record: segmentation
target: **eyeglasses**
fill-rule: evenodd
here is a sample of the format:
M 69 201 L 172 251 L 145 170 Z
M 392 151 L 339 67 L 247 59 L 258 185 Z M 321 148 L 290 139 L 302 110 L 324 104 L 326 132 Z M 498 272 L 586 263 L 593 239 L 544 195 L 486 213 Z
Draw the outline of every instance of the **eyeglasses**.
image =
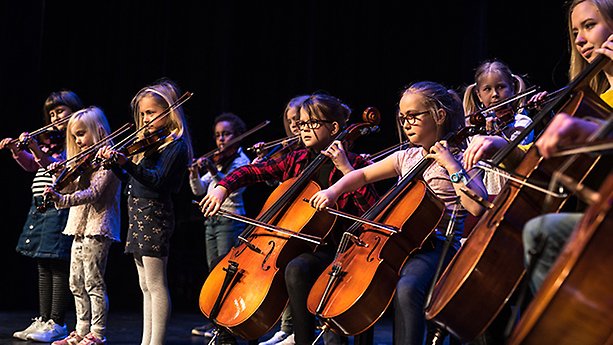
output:
M 399 112 L 398 114 L 398 118 L 400 125 L 404 125 L 408 122 L 409 125 L 414 125 L 417 121 L 417 117 L 420 115 L 426 114 L 430 112 L 431 111 L 427 110 L 421 112 L 410 114 L 405 115 Z
M 315 120 L 301 121 L 299 120 L 295 122 L 296 126 L 301 130 L 308 128 L 309 129 L 313 130 L 318 129 L 321 127 L 322 123 L 332 123 L 335 121 L 323 120 Z

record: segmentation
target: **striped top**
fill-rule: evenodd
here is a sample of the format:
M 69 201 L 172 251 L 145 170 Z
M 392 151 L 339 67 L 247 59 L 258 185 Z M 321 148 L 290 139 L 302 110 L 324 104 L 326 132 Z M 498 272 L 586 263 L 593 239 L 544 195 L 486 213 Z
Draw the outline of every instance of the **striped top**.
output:
M 44 195 L 42 194 L 46 186 L 50 185 L 54 182 L 51 174 L 44 172 L 47 170 L 41 167 L 37 171 L 31 186 L 32 192 L 35 197 Z

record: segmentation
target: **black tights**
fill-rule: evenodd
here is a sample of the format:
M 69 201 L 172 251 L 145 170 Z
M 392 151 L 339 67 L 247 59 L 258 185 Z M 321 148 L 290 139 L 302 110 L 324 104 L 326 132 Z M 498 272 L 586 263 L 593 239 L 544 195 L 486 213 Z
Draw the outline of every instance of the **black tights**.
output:
M 287 266 L 285 276 L 294 325 L 295 345 L 302 345 L 311 344 L 315 338 L 316 321 L 315 316 L 308 311 L 307 304 L 307 299 L 311 288 L 319 276 L 332 260 L 334 255 L 333 252 L 317 252 L 313 253 L 304 253 L 291 260 Z M 331 331 L 324 334 L 324 342 L 328 345 L 332 345 L 347 344 L 349 340 L 345 337 L 341 337 Z
M 71 296 L 69 288 L 69 261 L 54 259 L 37 259 L 38 271 L 39 295 L 39 307 L 40 315 L 44 321 L 51 319 L 58 325 L 64 325 L 66 311 L 69 305 L 69 301 Z

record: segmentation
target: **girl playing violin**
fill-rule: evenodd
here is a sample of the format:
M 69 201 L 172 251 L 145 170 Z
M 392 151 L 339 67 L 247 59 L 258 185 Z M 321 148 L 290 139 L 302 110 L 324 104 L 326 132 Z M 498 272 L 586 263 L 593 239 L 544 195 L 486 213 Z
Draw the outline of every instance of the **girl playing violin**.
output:
M 501 102 L 517 94 L 526 91 L 525 82 L 520 76 L 513 74 L 507 65 L 500 61 L 495 60 L 482 63 L 476 70 L 474 78 L 475 82 L 466 88 L 463 102 L 465 114 L 474 114 L 483 109 Z M 493 116 L 485 117 L 487 132 L 498 132 L 498 135 L 509 140 L 514 140 L 524 128 L 531 124 L 532 120 L 526 115 L 515 113 L 515 109 L 519 108 L 521 102 L 516 102 L 504 108 L 498 109 Z M 486 173 L 483 180 L 489 195 L 498 195 L 506 180 L 498 174 Z M 532 133 L 523 140 L 522 144 L 527 144 L 533 141 Z M 471 119 L 467 119 L 467 125 L 471 124 Z M 499 117 L 498 113 L 508 113 Z
M 18 242 L 16 250 L 23 255 L 34 258 L 38 268 L 39 316 L 33 319 L 32 324 L 25 329 L 14 333 L 15 338 L 49 342 L 65 337 L 67 333 L 64 323 L 65 313 L 69 303 L 68 277 L 71 239 L 61 234 L 66 224 L 69 210 L 60 210 L 44 205 L 43 191 L 46 186 L 52 184 L 52 177 L 46 173 L 46 167 L 52 162 L 64 159 L 64 141 L 40 143 L 35 140 L 27 132 L 20 135 L 20 141 L 26 142 L 28 151 L 21 150 L 13 138 L 6 138 L 0 141 L 0 149 L 10 148 L 13 158 L 27 172 L 37 172 L 32 183 L 32 204 Z M 45 101 L 43 109 L 45 124 L 62 123 L 56 126 L 59 131 L 64 132 L 66 119 L 74 112 L 83 107 L 81 100 L 74 92 L 65 90 L 51 93 Z M 49 151 L 52 144 L 57 145 L 58 150 Z
M 323 94 L 314 94 L 304 99 L 299 106 L 300 119 L 297 123 L 305 148 L 293 151 L 279 159 L 272 159 L 256 164 L 244 166 L 227 175 L 201 202 L 202 211 L 206 217 L 216 214 L 228 194 L 241 187 L 258 182 L 270 180 L 284 181 L 292 177 L 298 176 L 313 158 L 320 152 L 330 158 L 313 176 L 313 180 L 324 189 L 355 168 L 360 168 L 368 164 L 361 156 L 346 152 L 341 142 L 334 141 L 334 137 L 343 129 L 350 114 L 350 109 L 337 98 Z M 318 247 L 315 252 L 302 253 L 290 261 L 285 269 L 285 280 L 289 298 L 289 303 L 294 321 L 294 339 L 296 344 L 311 344 L 315 337 L 315 317 L 308 312 L 306 301 L 311 287 L 319 275 L 333 259 L 336 247 L 331 244 L 343 229 L 336 226 L 327 240 L 329 244 Z M 375 202 L 376 192 L 372 186 L 363 186 L 354 191 L 339 196 L 338 207 L 342 210 L 355 214 L 362 214 Z
M 480 177 L 474 173 L 467 173 L 462 168 L 462 153 L 451 153 L 458 149 L 441 140 L 447 134 L 460 130 L 464 125 L 464 114 L 460 100 L 455 92 L 433 82 L 424 81 L 413 84 L 404 90 L 399 104 L 398 121 L 404 133 L 415 146 L 395 153 L 373 164 L 349 173 L 328 188 L 316 193 L 311 199 L 311 204 L 318 209 L 331 205 L 343 194 L 381 180 L 405 175 L 422 157 L 432 158 L 434 162 L 424 171 L 423 178 L 429 186 L 447 205 L 444 220 L 437 228 L 436 235 L 431 240 L 433 246 L 424 246 L 407 260 L 402 270 L 394 299 L 395 322 L 394 344 L 423 344 L 425 331 L 425 318 L 424 311 L 425 299 L 432 282 L 445 239 L 443 235 L 453 209 L 457 207 L 458 212 L 455 220 L 453 245 L 446 259 L 447 263 L 458 248 L 467 211 L 478 216 L 484 208 L 460 191 L 461 186 L 468 188 L 478 195 L 485 198 L 487 194 Z
M 283 122 L 286 135 L 288 138 L 295 137 L 300 135 L 300 130 L 296 124 L 299 118 L 299 106 L 305 99 L 309 97 L 308 95 L 300 95 L 302 96 L 297 96 L 291 99 L 286 106 L 283 116 Z M 259 142 L 252 147 L 257 152 L 257 156 L 251 163 L 257 163 L 270 156 L 270 151 L 275 149 L 275 152 L 281 151 L 283 155 L 288 152 L 284 149 L 289 146 L 294 147 L 301 146 L 300 142 L 296 145 L 292 142 L 283 142 L 279 144 L 282 147 L 277 149 L 277 145 L 266 150 L 260 150 L 267 143 Z M 272 153 L 274 154 L 271 156 L 278 156 L 280 155 Z M 277 183 L 278 182 L 274 182 L 276 187 Z M 272 182 L 270 181 L 266 183 Z
M 106 340 L 105 336 L 108 307 L 108 300 L 104 275 L 110 245 L 114 241 L 119 241 L 120 225 L 120 195 L 119 191 L 120 181 L 110 170 L 100 169 L 81 175 L 69 185 L 59 192 L 48 185 L 43 193 L 60 208 L 70 208 L 68 221 L 63 233 L 74 237 L 71 252 L 70 275 L 70 288 L 74 297 L 76 309 L 76 328 L 66 338 L 53 342 L 53 345 L 83 345 L 104 344 Z M 110 134 L 108 122 L 102 110 L 97 107 L 89 107 L 73 114 L 68 124 L 66 142 L 68 159 L 73 157 Z M 51 168 L 58 163 L 52 163 Z
M 143 295 L 143 312 L 144 320 L 141 344 L 163 345 L 171 304 L 168 288 L 166 267 L 169 253 L 169 241 L 174 229 L 174 213 L 171 195 L 178 192 L 185 174 L 185 168 L 192 159 L 192 148 L 184 113 L 181 107 L 174 108 L 167 117 L 154 119 L 179 98 L 179 89 L 171 80 L 162 80 L 155 84 L 142 88 L 131 101 L 135 124 L 139 128 L 146 126 L 150 134 L 165 129 L 170 131 L 170 139 L 130 159 L 124 154 L 107 146 L 99 150 L 98 155 L 105 159 L 115 161 L 113 171 L 123 177 L 125 171 L 128 175 L 128 205 L 129 227 L 126 242 L 125 252 L 133 254 Z
M 219 150 L 223 150 L 225 157 L 219 157 L 213 162 L 207 158 L 198 158 L 189 168 L 189 181 L 191 189 L 194 195 L 199 196 L 203 195 L 214 188 L 216 184 L 228 174 L 239 167 L 251 163 L 241 147 L 225 147 L 226 143 L 245 132 L 246 126 L 243 120 L 235 114 L 229 113 L 224 113 L 214 118 L 213 129 L 216 145 Z M 209 269 L 214 268 L 214 261 L 217 257 L 225 255 L 229 251 L 237 237 L 245 228 L 244 223 L 219 216 L 206 218 L 204 223 L 205 229 L 205 238 L 207 262 Z M 240 215 L 246 215 L 243 199 L 244 188 L 240 188 L 232 193 L 223 204 L 224 208 Z M 197 327 L 192 330 L 192 334 L 196 335 L 213 336 L 210 332 L 212 325 L 206 325 L 201 327 Z M 199 172 L 203 166 L 208 172 L 201 177 Z
M 193 193 L 198 196 L 203 195 L 214 188 L 216 184 L 229 173 L 241 166 L 249 164 L 249 159 L 240 147 L 226 148 L 223 152 L 228 151 L 222 159 L 218 159 L 214 162 L 207 158 L 198 159 L 189 169 L 189 181 Z M 225 255 L 229 250 L 237 236 L 244 228 L 244 223 L 228 219 L 220 216 L 206 218 L 205 225 L 205 232 L 207 263 L 212 269 L 213 260 L 219 256 Z M 225 143 L 245 132 L 246 126 L 241 118 L 231 113 L 223 113 L 215 118 L 213 128 L 217 149 L 224 149 Z M 241 215 L 246 215 L 242 195 L 245 188 L 240 188 L 232 193 L 224 202 L 224 208 Z M 202 166 L 207 169 L 207 173 L 200 178 L 199 170 Z

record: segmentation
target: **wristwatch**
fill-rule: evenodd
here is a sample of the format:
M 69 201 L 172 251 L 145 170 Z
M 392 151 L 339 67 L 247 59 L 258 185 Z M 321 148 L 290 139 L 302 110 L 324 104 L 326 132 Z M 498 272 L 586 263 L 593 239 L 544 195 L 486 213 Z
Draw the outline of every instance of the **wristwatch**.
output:
M 462 169 L 457 172 L 450 175 L 450 179 L 452 183 L 458 183 L 463 182 L 461 183 L 467 184 L 468 182 L 468 176 L 465 170 L 463 169 Z

